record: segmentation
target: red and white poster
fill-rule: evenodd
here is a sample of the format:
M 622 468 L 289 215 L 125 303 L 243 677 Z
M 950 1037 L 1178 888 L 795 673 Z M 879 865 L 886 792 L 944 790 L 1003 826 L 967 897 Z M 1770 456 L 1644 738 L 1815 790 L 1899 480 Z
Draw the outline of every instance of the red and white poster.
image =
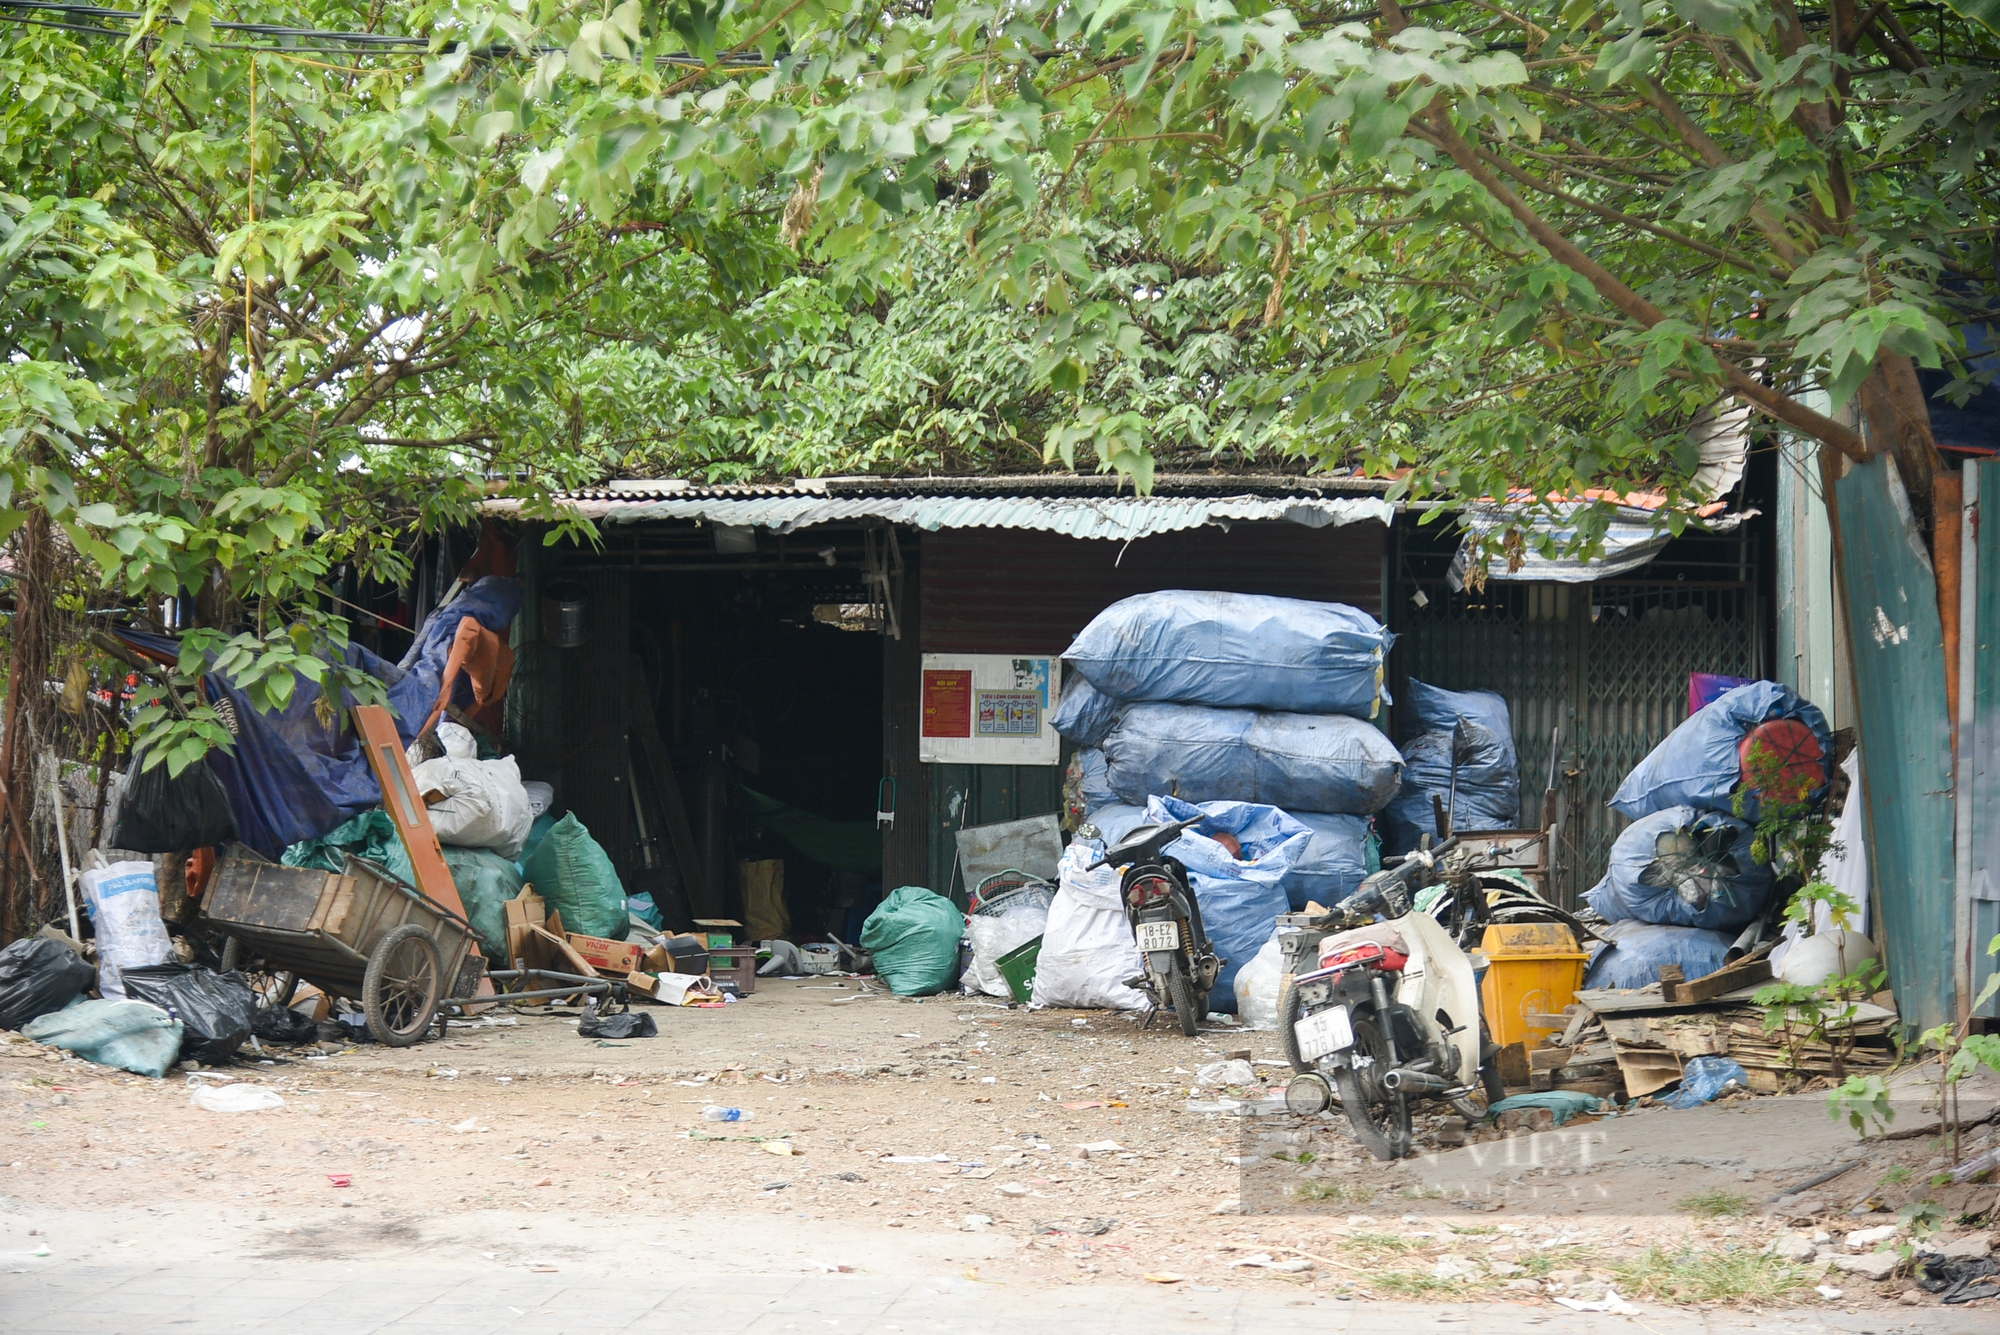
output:
M 1054 765 L 1060 758 L 1060 739 L 1048 722 L 1060 698 L 1059 660 L 1050 656 L 978 655 L 926 655 L 922 657 L 920 758 L 927 763 Z

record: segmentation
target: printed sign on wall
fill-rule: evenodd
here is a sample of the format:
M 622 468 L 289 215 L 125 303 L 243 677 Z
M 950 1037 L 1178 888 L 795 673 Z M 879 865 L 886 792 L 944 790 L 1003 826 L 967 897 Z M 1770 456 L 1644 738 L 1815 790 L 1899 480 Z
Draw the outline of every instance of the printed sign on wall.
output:
M 1060 758 L 1060 738 L 1048 723 L 1060 694 L 1060 660 L 1047 656 L 925 654 L 922 658 L 920 759 L 927 763 L 1054 765 Z

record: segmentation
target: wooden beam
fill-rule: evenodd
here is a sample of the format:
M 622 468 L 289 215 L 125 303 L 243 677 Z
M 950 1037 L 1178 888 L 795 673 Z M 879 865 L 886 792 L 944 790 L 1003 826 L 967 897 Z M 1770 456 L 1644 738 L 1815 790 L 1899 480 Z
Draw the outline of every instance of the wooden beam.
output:
M 417 890 L 463 919 L 467 914 L 423 802 L 390 711 L 379 705 L 356 705 L 351 712 L 363 745 L 363 751 L 383 791 L 383 807 L 395 826 L 409 856 Z M 473 954 L 481 953 L 475 934 L 470 947 Z
M 726 915 L 718 888 L 709 885 L 685 808 L 678 779 L 657 730 L 649 689 L 637 658 L 631 661 L 631 734 L 638 743 L 665 818 L 666 828 L 681 875 L 684 895 L 696 918 L 718 918 Z

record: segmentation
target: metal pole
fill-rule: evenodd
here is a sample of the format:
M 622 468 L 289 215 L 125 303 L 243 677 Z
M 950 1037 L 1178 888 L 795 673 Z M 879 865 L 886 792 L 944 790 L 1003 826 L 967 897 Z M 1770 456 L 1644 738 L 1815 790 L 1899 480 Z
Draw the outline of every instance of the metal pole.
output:
M 1970 460 L 1961 471 L 1962 485 L 1960 543 L 1958 694 L 1955 724 L 1956 750 L 1954 782 L 1955 810 L 1955 870 L 1953 971 L 1957 1018 L 1961 1024 L 1969 1019 L 1973 992 L 1973 933 L 1974 791 L 1979 764 L 1975 746 L 1977 651 L 1982 629 L 1978 622 L 1980 464 Z
M 59 775 L 60 761 L 57 761 L 57 773 L 51 775 L 51 796 L 54 803 L 55 820 L 71 940 L 82 940 L 75 893 L 75 874 L 72 869 L 66 835 L 65 816 L 61 793 Z

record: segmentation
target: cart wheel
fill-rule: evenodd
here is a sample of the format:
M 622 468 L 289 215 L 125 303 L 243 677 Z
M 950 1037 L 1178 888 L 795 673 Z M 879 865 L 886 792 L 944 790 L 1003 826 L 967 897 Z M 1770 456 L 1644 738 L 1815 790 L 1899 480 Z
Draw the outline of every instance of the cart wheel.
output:
M 362 1004 L 370 1032 L 380 1042 L 391 1047 L 408 1047 L 421 1040 L 436 1014 L 444 990 L 440 952 L 435 938 L 420 925 L 408 922 L 386 933 L 370 957 L 363 979 Z
M 290 1004 L 300 979 L 295 971 L 272 971 L 262 967 L 262 961 L 247 959 L 248 951 L 240 937 L 228 937 L 222 951 L 220 972 L 241 971 L 252 990 L 258 1010 L 281 1008 Z

